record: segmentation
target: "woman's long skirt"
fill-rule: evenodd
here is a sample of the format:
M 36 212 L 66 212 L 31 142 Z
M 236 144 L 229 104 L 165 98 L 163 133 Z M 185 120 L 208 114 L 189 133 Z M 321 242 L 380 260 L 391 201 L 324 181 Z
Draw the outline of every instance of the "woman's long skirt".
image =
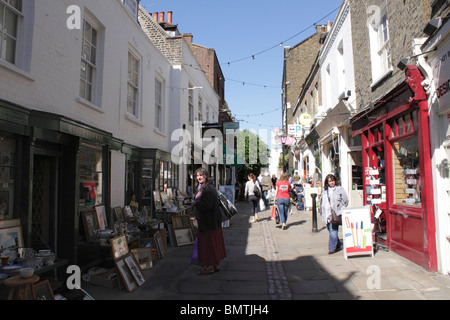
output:
M 201 263 L 203 267 L 212 266 L 218 266 L 222 260 L 226 257 L 226 251 L 222 228 L 210 231 L 198 232 L 198 258 Z

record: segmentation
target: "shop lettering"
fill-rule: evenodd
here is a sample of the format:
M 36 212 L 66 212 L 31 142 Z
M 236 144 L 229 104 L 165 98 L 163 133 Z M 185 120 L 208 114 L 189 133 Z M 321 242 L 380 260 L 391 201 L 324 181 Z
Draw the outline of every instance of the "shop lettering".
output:
M 436 90 L 436 95 L 437 93 L 438 98 L 440 98 L 446 94 L 450 91 L 450 79 L 440 85 L 439 86 Z
M 188 303 L 187 307 L 182 307 L 180 313 L 182 315 L 205 315 L 209 317 L 207 318 L 211 318 L 214 312 L 214 307 L 198 307 L 192 306 L 189 304 Z

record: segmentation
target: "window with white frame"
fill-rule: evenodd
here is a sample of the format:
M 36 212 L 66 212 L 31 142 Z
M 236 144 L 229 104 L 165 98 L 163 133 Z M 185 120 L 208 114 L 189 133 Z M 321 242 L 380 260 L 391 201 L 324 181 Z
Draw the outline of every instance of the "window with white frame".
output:
M 23 17 L 22 10 L 22 0 L 0 0 L 0 59 L 4 60 L 12 64 L 16 64 L 16 50 L 18 41 L 19 31 L 19 20 Z
M 139 105 L 140 83 L 140 60 L 136 56 L 136 55 L 129 51 L 128 56 L 128 78 L 127 101 L 127 113 L 132 115 L 136 118 L 140 117 L 139 116 Z
M 372 23 L 368 23 L 369 29 L 370 52 L 372 65 L 372 78 L 373 83 L 376 83 L 383 78 L 392 70 L 391 51 L 389 32 L 389 22 L 386 7 L 382 7 L 377 15 L 380 18 L 372 20 Z
M 138 0 L 121 0 L 122 3 L 126 9 L 130 16 L 137 20 L 138 14 L 138 10 L 139 4 Z
M 164 116 L 163 118 L 164 110 L 163 102 L 164 92 L 164 88 L 163 81 L 161 80 L 157 77 L 155 80 L 155 127 L 161 132 L 163 132 L 164 128 L 163 127 L 163 122 Z
M 198 121 L 204 122 L 203 121 L 203 99 L 200 95 L 198 98 Z
M 88 21 L 84 20 L 83 23 L 83 35 L 82 44 L 81 65 L 80 88 L 80 97 L 90 102 L 94 102 L 94 84 L 96 75 L 97 65 L 97 31 Z
M 194 122 L 194 103 L 193 98 L 194 100 L 193 93 L 194 91 L 191 89 L 189 89 L 188 98 L 188 113 L 189 121 L 192 125 Z M 191 86 L 192 85 L 188 86 L 191 87 Z

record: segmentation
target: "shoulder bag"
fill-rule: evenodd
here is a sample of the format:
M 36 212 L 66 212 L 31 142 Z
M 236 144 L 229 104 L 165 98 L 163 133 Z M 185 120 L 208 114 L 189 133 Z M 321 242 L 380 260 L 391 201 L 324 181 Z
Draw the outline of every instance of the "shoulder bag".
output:
M 327 190 L 328 201 L 329 201 L 331 213 L 331 218 L 330 222 L 334 225 L 342 225 L 342 216 L 336 214 L 335 210 L 331 207 L 331 203 L 329 194 L 329 190 Z

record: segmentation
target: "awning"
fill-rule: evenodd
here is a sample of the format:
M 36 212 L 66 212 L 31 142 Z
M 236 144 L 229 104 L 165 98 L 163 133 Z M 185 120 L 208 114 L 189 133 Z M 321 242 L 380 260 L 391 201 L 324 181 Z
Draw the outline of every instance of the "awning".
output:
M 341 100 L 326 116 L 311 132 L 305 139 L 307 143 L 310 147 L 316 143 L 319 139 L 323 137 L 334 127 L 341 127 L 343 122 L 350 118 L 351 114 L 351 108 L 346 100 Z

